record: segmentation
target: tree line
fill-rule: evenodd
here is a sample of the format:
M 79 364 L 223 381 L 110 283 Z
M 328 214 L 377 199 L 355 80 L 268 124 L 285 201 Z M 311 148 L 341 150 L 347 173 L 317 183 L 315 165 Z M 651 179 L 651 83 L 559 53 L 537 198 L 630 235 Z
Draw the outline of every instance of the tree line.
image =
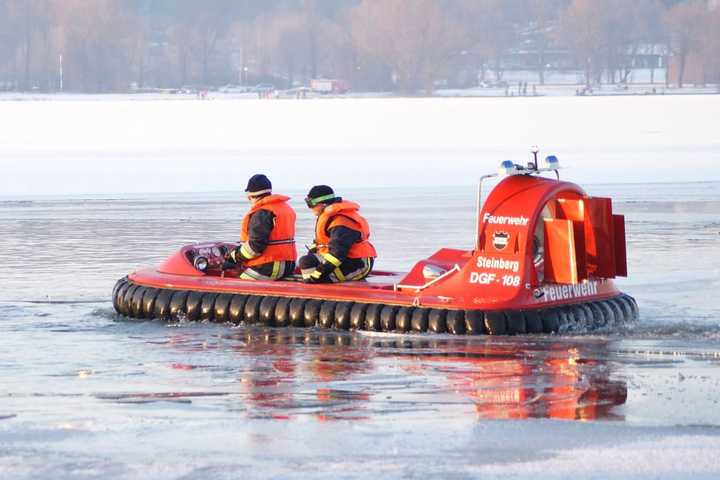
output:
M 573 63 L 562 67 L 582 71 L 586 84 L 626 82 L 640 55 L 656 47 L 676 64 L 674 83 L 682 87 L 688 63 L 702 70 L 704 82 L 720 82 L 720 4 L 715 0 L 211 0 L 0 0 L 0 87 L 26 91 L 124 92 L 132 88 L 210 88 L 228 84 L 272 83 L 280 89 L 307 83 L 314 78 L 342 78 L 361 91 L 392 90 L 410 93 L 431 90 L 444 78 L 450 86 L 474 86 L 484 78 L 500 80 L 512 54 L 520 52 L 527 58 L 542 85 L 548 70 L 561 68 L 553 64 L 559 51 Z

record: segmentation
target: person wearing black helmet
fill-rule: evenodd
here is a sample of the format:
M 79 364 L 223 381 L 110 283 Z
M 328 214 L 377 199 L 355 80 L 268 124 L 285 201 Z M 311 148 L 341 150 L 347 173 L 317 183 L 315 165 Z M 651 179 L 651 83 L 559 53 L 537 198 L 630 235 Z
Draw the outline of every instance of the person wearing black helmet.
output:
M 257 174 L 249 179 L 245 192 L 252 205 L 243 218 L 240 237 L 241 244 L 229 252 L 227 256 L 228 262 L 245 268 L 239 278 L 249 280 L 277 280 L 289 275 L 294 271 L 297 257 L 294 238 L 296 213 L 288 203 L 289 197 L 272 193 L 272 184 L 265 175 Z
M 317 185 L 310 190 L 305 200 L 307 205 L 317 217 L 314 243 L 309 249 L 309 254 L 300 258 L 299 264 L 303 280 L 309 283 L 332 283 L 365 279 L 371 271 L 377 254 L 375 248 L 369 241 L 370 233 L 369 225 L 365 218 L 359 214 L 359 205 L 336 196 L 332 188 L 326 185 Z

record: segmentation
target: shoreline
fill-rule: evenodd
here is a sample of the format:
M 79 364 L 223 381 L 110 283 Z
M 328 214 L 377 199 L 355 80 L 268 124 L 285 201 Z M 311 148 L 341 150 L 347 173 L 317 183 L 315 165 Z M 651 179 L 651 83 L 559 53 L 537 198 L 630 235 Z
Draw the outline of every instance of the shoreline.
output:
M 720 85 L 696 86 L 679 88 L 656 84 L 632 84 L 621 90 L 611 84 L 594 87 L 590 92 L 584 93 L 585 85 L 556 84 L 553 85 L 536 86 L 536 92 L 521 93 L 517 85 L 511 85 L 507 88 L 489 87 L 477 87 L 465 89 L 439 89 L 430 94 L 423 93 L 407 94 L 392 92 L 350 92 L 346 94 L 328 94 L 310 93 L 305 96 L 297 97 L 295 89 L 277 90 L 273 96 L 261 96 L 256 92 L 243 92 L 214 90 L 191 90 L 159 89 L 143 92 L 118 92 L 96 93 L 70 92 L 0 92 L 0 102 L 15 101 L 89 100 L 99 101 L 116 100 L 141 100 L 145 101 L 168 100 L 182 101 L 235 100 L 286 100 L 377 99 L 426 99 L 449 98 L 509 98 L 570 97 L 662 96 L 713 95 L 720 95 Z

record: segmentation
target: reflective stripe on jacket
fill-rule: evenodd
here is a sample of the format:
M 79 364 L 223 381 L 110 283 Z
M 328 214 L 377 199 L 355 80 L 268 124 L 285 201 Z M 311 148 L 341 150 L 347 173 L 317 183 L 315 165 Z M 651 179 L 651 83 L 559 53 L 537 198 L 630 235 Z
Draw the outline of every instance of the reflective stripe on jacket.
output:
M 249 229 L 250 219 L 254 213 L 260 210 L 270 211 L 274 216 L 274 225 L 268 239 L 268 246 L 258 255 L 245 261 L 245 265 L 253 266 L 276 261 L 295 261 L 297 256 L 294 237 L 296 216 L 295 212 L 287 202 L 289 197 L 281 195 L 270 195 L 263 198 L 252 206 L 243 219 L 241 230 L 240 240 L 246 249 L 249 238 Z

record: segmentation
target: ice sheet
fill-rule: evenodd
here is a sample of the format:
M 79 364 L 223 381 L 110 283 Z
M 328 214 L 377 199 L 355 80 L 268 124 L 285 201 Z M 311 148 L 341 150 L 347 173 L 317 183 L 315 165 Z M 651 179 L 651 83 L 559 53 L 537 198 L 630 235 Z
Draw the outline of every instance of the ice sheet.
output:
M 578 182 L 621 182 L 719 180 L 720 140 L 715 129 L 720 95 L 595 98 L 365 99 L 342 99 L 302 101 L 224 100 L 175 102 L 118 100 L 112 102 L 90 101 L 0 102 L 0 190 L 3 194 L 198 191 L 237 190 L 248 171 L 265 170 L 285 190 L 299 184 L 328 183 L 345 186 L 389 186 L 468 185 L 506 159 L 527 162 L 531 145 L 540 145 L 544 154 L 556 153 Z M 332 169 L 317 167 L 332 164 Z
M 713 479 L 719 476 L 720 304 L 720 183 L 714 169 L 719 149 L 712 131 L 716 97 L 631 99 L 567 99 L 423 100 L 283 102 L 87 102 L 1 103 L 0 154 L 0 253 L 0 478 L 204 479 L 211 478 L 582 478 Z M 183 243 L 206 239 L 235 239 L 246 204 L 241 193 L 246 177 L 262 165 L 298 210 L 298 244 L 308 242 L 313 223 L 301 200 L 309 184 L 327 180 L 349 199 L 359 201 L 373 228 L 373 240 L 381 253 L 378 268 L 402 270 L 441 247 L 469 248 L 474 227 L 474 179 L 504 158 L 526 159 L 528 145 L 538 142 L 568 165 L 562 177 L 585 184 L 590 194 L 613 196 L 615 211 L 626 215 L 630 277 L 619 284 L 639 301 L 642 319 L 634 328 L 563 337 L 464 338 L 260 329 L 208 324 L 172 324 L 125 321 L 114 314 L 109 298 L 114 280 L 142 265 L 155 264 Z M 197 193 L 107 193 L 191 189 Z M 318 176 L 312 168 L 322 160 L 333 166 Z

